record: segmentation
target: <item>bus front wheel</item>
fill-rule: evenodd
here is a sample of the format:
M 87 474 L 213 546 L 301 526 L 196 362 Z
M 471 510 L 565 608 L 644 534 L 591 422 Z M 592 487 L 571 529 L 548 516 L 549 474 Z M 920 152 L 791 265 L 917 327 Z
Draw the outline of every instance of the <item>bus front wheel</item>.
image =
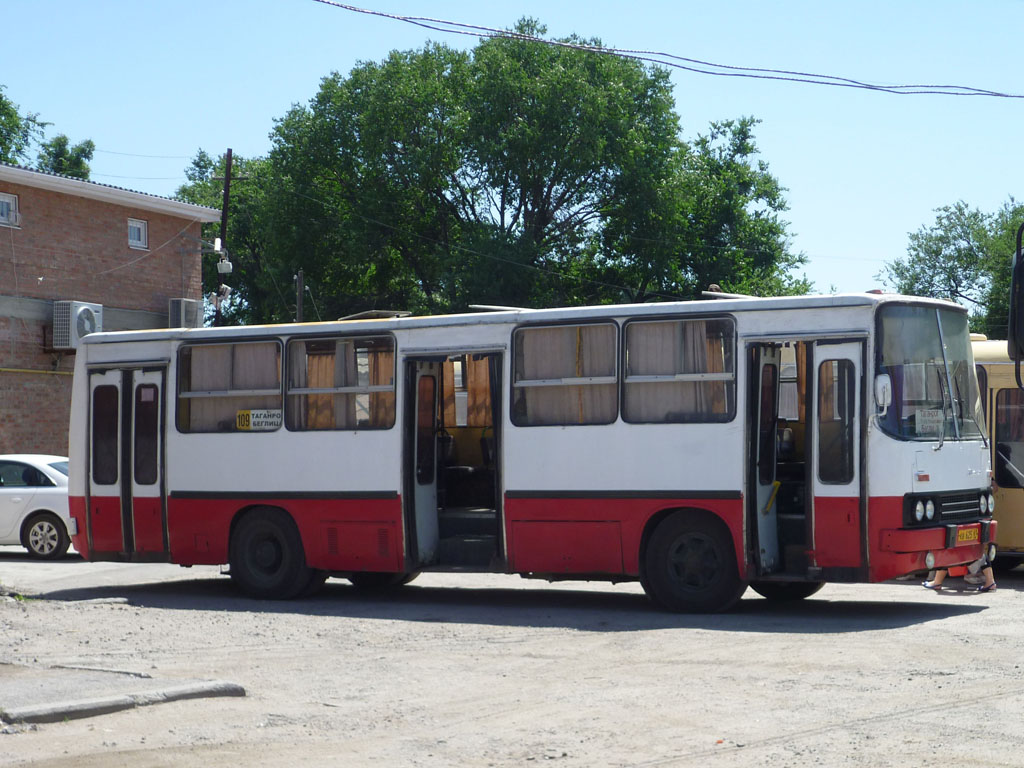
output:
M 264 508 L 250 511 L 238 523 L 232 535 L 229 556 L 231 578 L 245 594 L 261 599 L 288 599 L 300 595 L 310 583 L 312 571 L 306 564 L 301 538 L 293 520 L 282 510 Z
M 677 512 L 663 520 L 654 530 L 646 547 L 643 585 L 649 597 L 662 608 L 676 612 L 713 613 L 727 610 L 738 601 L 746 587 L 738 572 L 733 542 L 725 525 L 718 520 L 705 514 Z
M 766 599 L 777 602 L 790 602 L 807 598 L 816 593 L 824 586 L 825 582 L 817 581 L 795 582 L 769 581 L 755 581 L 750 584 L 752 589 Z

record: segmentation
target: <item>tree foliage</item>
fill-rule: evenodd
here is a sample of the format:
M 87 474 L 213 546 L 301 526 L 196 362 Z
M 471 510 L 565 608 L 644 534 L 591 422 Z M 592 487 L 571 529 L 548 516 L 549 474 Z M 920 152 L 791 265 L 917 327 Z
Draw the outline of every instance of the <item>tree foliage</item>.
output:
M 258 321 L 291 318 L 294 301 L 292 277 L 300 267 L 324 317 L 336 317 L 368 309 L 393 308 L 422 313 L 461 310 L 474 303 L 533 306 L 692 298 L 714 281 L 727 290 L 765 294 L 803 292 L 810 286 L 790 274 L 804 259 L 788 249 L 783 190 L 757 155 L 752 117 L 718 123 L 691 143 L 682 140 L 667 72 L 635 61 L 592 51 L 526 41 L 512 37 L 485 39 L 469 52 L 434 44 L 358 65 L 346 76 L 331 73 L 308 104 L 295 106 L 275 124 L 269 157 L 254 161 L 241 198 L 232 190 L 228 239 L 245 305 L 237 320 Z M 203 169 L 180 193 L 185 199 L 220 205 L 211 158 L 201 154 Z M 529 35 L 545 33 L 537 21 L 523 20 L 514 31 Z M 574 37 L 568 43 L 600 46 Z
M 986 334 L 991 338 L 1004 338 L 1008 315 L 1009 287 L 1016 232 L 1024 216 L 1024 208 L 1011 198 L 992 214 L 972 209 L 963 201 L 937 209 L 935 222 L 910 235 L 907 257 L 887 264 L 881 276 L 887 284 L 903 294 L 950 299 L 968 307 L 972 314 L 972 329 Z
M 33 143 L 41 139 L 44 130 L 48 123 L 42 122 L 36 113 L 21 114 L 18 106 L 4 95 L 4 86 L 0 85 L 0 162 L 17 163 L 27 160 L 29 151 Z
M 88 139 L 73 146 L 65 134 L 60 134 L 49 141 L 42 143 L 37 160 L 37 168 L 42 171 L 60 174 L 84 180 L 89 178 L 90 169 L 88 163 L 92 158 L 95 148 L 94 142 Z
M 36 112 L 21 114 L 18 106 L 4 95 L 4 86 L 0 85 L 0 162 L 23 164 L 30 162 L 30 154 L 34 145 L 38 147 L 35 167 L 42 171 L 61 174 L 81 179 L 89 179 L 89 162 L 95 150 L 95 145 L 90 139 L 72 146 L 66 135 L 60 134 L 48 141 L 43 140 L 45 129 L 51 124 L 41 120 Z

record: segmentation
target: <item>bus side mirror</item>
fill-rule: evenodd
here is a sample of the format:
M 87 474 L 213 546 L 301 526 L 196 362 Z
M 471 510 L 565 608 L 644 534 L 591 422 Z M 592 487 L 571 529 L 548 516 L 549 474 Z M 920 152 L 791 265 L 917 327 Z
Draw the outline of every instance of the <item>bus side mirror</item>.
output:
M 889 374 L 878 374 L 875 379 L 874 388 L 875 401 L 877 406 L 880 410 L 879 416 L 885 416 L 889 407 L 892 402 L 892 386 Z

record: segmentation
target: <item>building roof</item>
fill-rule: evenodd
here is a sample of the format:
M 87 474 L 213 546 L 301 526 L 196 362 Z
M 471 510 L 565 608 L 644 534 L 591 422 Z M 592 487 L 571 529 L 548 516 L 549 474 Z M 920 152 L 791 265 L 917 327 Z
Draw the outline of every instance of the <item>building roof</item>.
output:
M 31 169 L 16 165 L 0 162 L 0 180 L 22 185 L 95 200 L 203 222 L 216 222 L 221 220 L 221 212 L 217 209 L 184 202 L 169 198 L 79 179 L 59 174 Z

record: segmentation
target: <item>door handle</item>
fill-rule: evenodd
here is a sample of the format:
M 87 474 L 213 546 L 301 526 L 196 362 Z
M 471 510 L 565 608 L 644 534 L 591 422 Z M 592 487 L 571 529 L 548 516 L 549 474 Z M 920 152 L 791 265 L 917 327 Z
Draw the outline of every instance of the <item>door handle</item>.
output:
M 23 497 L 12 497 L 11 500 L 14 503 L 19 503 L 23 501 Z

